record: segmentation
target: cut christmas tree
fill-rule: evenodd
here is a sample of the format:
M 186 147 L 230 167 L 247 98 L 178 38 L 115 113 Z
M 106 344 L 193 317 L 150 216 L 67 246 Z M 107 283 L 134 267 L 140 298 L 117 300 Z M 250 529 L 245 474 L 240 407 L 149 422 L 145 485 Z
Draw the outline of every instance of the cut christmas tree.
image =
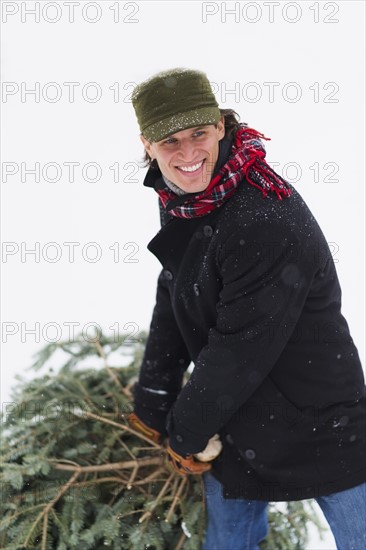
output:
M 4 406 L 2 421 L 2 435 L 0 525 L 0 548 L 6 550 L 34 549 L 47 550 L 99 550 L 106 547 L 116 550 L 200 550 L 204 536 L 205 524 L 204 490 L 201 476 L 179 476 L 168 469 L 165 446 L 156 445 L 128 425 L 126 418 L 133 409 L 131 390 L 142 360 L 147 334 L 142 331 L 132 339 L 127 335 L 108 337 L 102 334 L 92 339 L 79 335 L 72 341 L 49 344 L 38 353 L 31 369 L 44 371 L 28 383 L 19 377 L 11 401 Z M 322 529 L 311 503 L 294 502 L 285 504 L 282 509 L 275 505 L 269 507 L 270 532 L 262 548 L 280 550 L 305 549 L 310 521 Z M 61 362 L 57 368 L 49 367 L 51 359 Z

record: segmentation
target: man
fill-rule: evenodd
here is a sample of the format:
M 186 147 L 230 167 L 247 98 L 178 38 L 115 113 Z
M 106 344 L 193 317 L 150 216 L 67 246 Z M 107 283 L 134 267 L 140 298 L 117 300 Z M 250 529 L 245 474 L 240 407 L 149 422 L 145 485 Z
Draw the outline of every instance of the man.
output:
M 144 184 L 158 192 L 163 227 L 147 246 L 162 264 L 147 346 L 134 392 L 135 407 L 130 423 L 158 442 L 164 435 L 169 438 L 168 452 L 173 467 L 181 474 L 204 474 L 208 520 L 204 549 L 255 549 L 267 533 L 266 509 L 268 502 L 317 498 L 333 532 L 339 549 L 366 548 L 365 498 L 365 386 L 360 360 L 341 309 L 341 291 L 331 253 L 323 233 L 299 193 L 270 168 L 264 159 L 263 134 L 239 122 L 232 110 L 220 110 L 205 73 L 186 69 L 174 69 L 157 74 L 135 88 L 132 98 L 149 167 Z M 223 451 L 209 463 L 201 462 L 194 456 L 204 450 L 216 433 L 220 436 Z M 192 360 L 196 367 L 182 389 L 183 375 Z

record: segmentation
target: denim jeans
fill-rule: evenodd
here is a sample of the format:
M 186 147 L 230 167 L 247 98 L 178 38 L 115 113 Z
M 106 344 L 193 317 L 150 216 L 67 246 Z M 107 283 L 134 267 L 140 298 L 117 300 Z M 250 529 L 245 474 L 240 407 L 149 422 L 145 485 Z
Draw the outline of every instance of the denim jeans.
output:
M 268 502 L 256 500 L 234 499 L 224 499 L 222 495 L 222 485 L 208 472 L 203 474 L 207 512 L 207 528 L 202 550 L 258 550 L 260 541 L 264 539 L 268 532 L 267 511 Z M 339 550 L 366 550 L 366 483 L 356 487 L 316 499 L 328 522 Z

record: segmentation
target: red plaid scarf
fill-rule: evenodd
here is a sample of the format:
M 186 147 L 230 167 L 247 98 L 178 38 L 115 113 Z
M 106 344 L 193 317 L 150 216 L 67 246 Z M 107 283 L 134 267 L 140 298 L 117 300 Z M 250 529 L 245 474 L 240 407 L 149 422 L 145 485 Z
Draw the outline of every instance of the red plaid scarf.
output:
M 262 190 L 264 197 L 268 196 L 268 191 L 275 192 L 280 200 L 291 195 L 291 190 L 288 183 L 271 168 L 264 159 L 266 155 L 265 149 L 260 139 L 271 140 L 254 129 L 241 124 L 235 134 L 230 155 L 227 161 L 217 174 L 210 182 L 206 189 L 196 194 L 190 193 L 181 204 L 169 207 L 169 202 L 179 197 L 168 187 L 157 190 L 164 208 L 173 216 L 185 218 L 199 217 L 207 214 L 217 208 L 227 199 L 234 194 L 240 182 L 246 182 Z

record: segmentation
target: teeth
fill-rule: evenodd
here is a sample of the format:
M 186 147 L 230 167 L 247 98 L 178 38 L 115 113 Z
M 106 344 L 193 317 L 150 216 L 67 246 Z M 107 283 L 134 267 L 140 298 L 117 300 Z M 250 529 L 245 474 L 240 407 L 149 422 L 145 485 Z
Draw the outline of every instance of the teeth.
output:
M 201 167 L 203 163 L 203 161 L 201 161 L 201 162 L 192 166 L 188 167 L 186 167 L 180 166 L 179 169 L 186 172 L 191 172 L 195 171 Z

